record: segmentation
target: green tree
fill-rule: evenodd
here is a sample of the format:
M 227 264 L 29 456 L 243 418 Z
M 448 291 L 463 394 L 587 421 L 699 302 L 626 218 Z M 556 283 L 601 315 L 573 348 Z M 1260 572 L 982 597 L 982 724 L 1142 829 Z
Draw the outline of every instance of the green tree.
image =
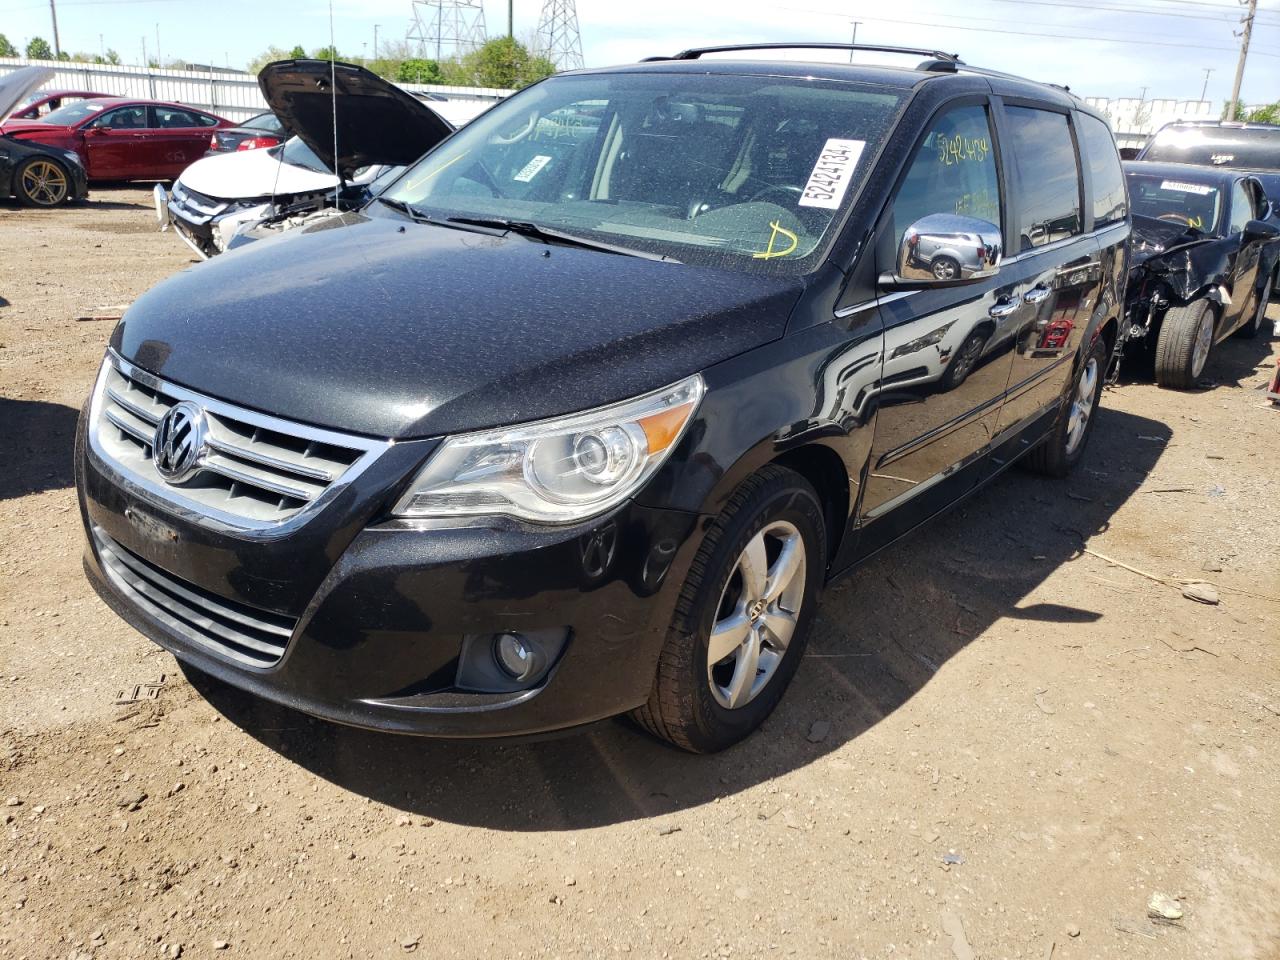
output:
M 267 49 L 252 59 L 248 65 L 248 71 L 255 74 L 259 72 L 262 67 L 271 62 L 292 58 L 291 53 L 282 48 L 270 45 Z
M 36 36 L 29 41 L 26 47 L 25 52 L 28 59 L 45 60 L 54 60 L 54 53 L 47 41 L 40 37 Z
M 556 68 L 545 58 L 532 55 L 525 45 L 510 37 L 500 37 L 488 41 L 477 50 L 464 56 L 461 64 L 464 73 L 472 78 L 470 83 L 481 86 L 505 88 L 520 88 L 554 73 Z
M 105 62 L 114 65 L 119 65 L 121 61 L 120 55 L 114 49 L 108 48 L 105 57 Z
M 1250 122 L 1274 124 L 1280 124 L 1280 102 L 1257 107 L 1244 113 L 1240 118 Z
M 410 58 L 399 62 L 395 68 L 394 79 L 398 82 L 437 84 L 442 82 L 442 76 L 440 66 L 435 60 L 416 58 Z
M 300 45 L 296 45 L 289 53 L 289 57 L 293 59 L 305 59 L 307 55 L 304 47 Z
M 314 59 L 327 60 L 342 60 L 342 56 L 335 47 L 330 46 L 326 46 L 315 49 L 312 55 Z
M 4 57 L 13 58 L 19 55 L 17 50 L 4 34 L 0 34 L 0 57 Z

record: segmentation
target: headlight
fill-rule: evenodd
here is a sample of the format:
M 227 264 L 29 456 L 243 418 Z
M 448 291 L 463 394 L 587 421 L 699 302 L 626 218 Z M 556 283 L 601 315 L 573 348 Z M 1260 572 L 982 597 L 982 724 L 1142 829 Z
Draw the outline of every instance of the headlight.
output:
M 582 520 L 606 511 L 637 492 L 671 454 L 696 411 L 705 389 L 700 375 L 630 401 L 566 417 L 450 438 L 433 454 L 393 512 L 402 517 L 507 516 L 541 523 L 564 523 Z

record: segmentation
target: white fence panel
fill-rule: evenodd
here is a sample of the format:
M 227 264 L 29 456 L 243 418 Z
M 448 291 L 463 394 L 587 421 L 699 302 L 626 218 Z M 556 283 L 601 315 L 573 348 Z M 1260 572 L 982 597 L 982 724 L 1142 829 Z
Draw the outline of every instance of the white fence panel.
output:
M 113 96 L 154 99 L 181 103 L 207 110 L 233 120 L 243 120 L 266 109 L 255 75 L 223 70 L 187 70 L 151 68 L 129 65 L 94 64 L 60 61 L 36 61 L 19 58 L 0 58 L 0 76 L 27 65 L 45 66 L 55 70 L 55 76 L 45 85 L 46 89 L 85 90 Z M 504 89 L 416 84 L 398 84 L 407 91 L 438 93 L 450 99 L 496 101 L 512 93 Z

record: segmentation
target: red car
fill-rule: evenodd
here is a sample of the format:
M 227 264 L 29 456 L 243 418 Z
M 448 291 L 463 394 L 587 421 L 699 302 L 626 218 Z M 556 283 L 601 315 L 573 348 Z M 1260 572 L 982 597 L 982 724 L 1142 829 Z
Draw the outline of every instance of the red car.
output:
M 16 139 L 29 140 L 73 151 L 80 157 L 90 180 L 166 180 L 176 178 L 189 164 L 203 156 L 213 130 L 234 125 L 231 121 L 185 105 L 145 100 L 96 98 L 70 103 L 46 115 L 41 121 L 5 122 L 0 131 Z
M 108 94 L 84 91 L 54 90 L 56 91 L 38 91 L 30 96 L 25 104 L 10 115 L 10 120 L 40 120 L 50 112 L 76 101 L 94 98 L 107 98 Z

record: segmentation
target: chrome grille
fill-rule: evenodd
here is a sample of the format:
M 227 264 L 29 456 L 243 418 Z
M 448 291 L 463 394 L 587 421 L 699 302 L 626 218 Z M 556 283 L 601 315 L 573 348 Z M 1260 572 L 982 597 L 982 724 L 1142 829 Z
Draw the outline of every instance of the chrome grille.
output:
M 198 517 L 207 517 L 240 528 L 276 528 L 302 516 L 351 479 L 387 446 L 386 442 L 340 434 L 296 424 L 226 404 L 167 383 L 109 353 L 96 387 L 91 412 L 91 437 L 95 451 L 140 484 L 153 499 L 187 508 Z M 202 409 L 207 427 L 205 446 L 194 475 L 180 484 L 166 484 L 153 464 L 153 440 L 158 422 L 172 406 L 181 401 L 192 401 Z
M 242 664 L 259 668 L 270 667 L 280 660 L 297 623 L 294 619 L 228 600 L 171 574 L 120 545 L 99 528 L 94 527 L 93 534 L 104 572 L 115 587 L 137 606 L 187 640 Z

